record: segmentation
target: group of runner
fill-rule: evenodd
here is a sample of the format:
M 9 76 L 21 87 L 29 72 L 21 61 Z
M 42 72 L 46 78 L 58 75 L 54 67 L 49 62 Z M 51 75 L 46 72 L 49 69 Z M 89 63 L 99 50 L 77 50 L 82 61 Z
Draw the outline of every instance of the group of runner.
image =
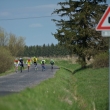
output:
M 23 62 L 25 61 L 21 58 L 18 59 L 17 57 L 14 61 L 15 68 L 15 72 L 19 71 L 18 70 L 18 67 L 20 67 L 20 71 L 21 73 L 23 68 L 24 70 L 24 64 L 26 64 L 27 65 L 28 73 L 30 68 L 30 67 L 33 63 L 34 65 L 35 70 L 39 70 L 38 69 L 37 65 L 38 61 L 37 57 L 32 57 L 34 58 L 28 58 L 25 63 Z M 45 70 L 45 64 L 46 62 L 43 58 L 41 61 L 42 71 Z M 54 63 L 55 63 L 53 59 L 50 60 L 51 68 L 52 70 L 53 68 Z

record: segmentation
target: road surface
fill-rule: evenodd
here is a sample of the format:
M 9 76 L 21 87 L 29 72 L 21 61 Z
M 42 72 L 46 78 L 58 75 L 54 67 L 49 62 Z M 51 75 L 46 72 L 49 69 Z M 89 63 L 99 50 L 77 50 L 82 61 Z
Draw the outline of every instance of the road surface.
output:
M 28 71 L 27 69 L 23 70 L 22 74 L 19 70 L 16 74 L 15 72 L 11 74 L 4 76 L 0 76 L 0 96 L 2 96 L 12 93 L 20 92 L 22 90 L 28 87 L 30 87 L 34 86 L 38 84 L 42 81 L 47 79 L 53 77 L 55 73 L 58 69 L 57 65 L 56 67 L 55 65 L 53 70 L 51 70 L 51 66 L 50 65 L 46 65 L 46 67 L 45 71 L 42 71 L 41 65 L 38 65 L 38 69 L 37 72 L 34 68 L 34 65 L 32 65 L 29 72 Z

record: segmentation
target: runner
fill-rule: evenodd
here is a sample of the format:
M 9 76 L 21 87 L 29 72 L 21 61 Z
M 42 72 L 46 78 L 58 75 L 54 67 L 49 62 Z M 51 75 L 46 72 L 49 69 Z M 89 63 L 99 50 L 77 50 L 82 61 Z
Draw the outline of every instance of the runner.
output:
M 28 58 L 26 62 L 28 69 L 28 73 L 29 71 L 29 69 L 32 63 L 31 58 Z
M 18 71 L 19 60 L 16 58 L 14 61 L 15 68 L 15 72 L 19 72 Z
M 55 63 L 53 59 L 50 60 L 51 68 L 52 70 L 53 68 L 54 63 Z
M 44 60 L 41 61 L 42 71 L 45 70 L 45 65 L 46 61 Z
M 22 58 L 19 59 L 20 70 L 22 73 L 22 68 L 24 68 L 24 62 Z
M 35 57 L 34 56 L 33 61 L 35 68 L 35 70 L 38 70 L 37 65 L 37 60 L 39 60 Z

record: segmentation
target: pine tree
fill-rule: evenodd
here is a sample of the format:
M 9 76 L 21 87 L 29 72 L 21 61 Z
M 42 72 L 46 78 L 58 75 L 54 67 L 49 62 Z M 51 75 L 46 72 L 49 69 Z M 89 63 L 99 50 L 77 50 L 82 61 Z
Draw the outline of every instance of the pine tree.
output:
M 86 58 L 90 59 L 91 56 L 95 54 L 96 54 L 97 50 L 95 50 L 100 48 L 98 48 L 100 44 L 100 43 L 104 42 L 103 38 L 101 36 L 100 32 L 96 32 L 95 28 L 99 20 L 107 7 L 108 6 L 104 3 L 107 1 L 103 0 L 67 0 L 69 1 L 57 3 L 62 7 L 59 9 L 54 10 L 52 14 L 58 14 L 61 18 L 62 19 L 58 20 L 53 19 L 53 20 L 58 28 L 56 33 L 54 34 L 53 34 L 60 44 L 64 45 L 69 51 L 71 55 L 73 54 L 77 54 L 79 58 L 79 60 L 78 60 L 83 68 L 86 67 Z

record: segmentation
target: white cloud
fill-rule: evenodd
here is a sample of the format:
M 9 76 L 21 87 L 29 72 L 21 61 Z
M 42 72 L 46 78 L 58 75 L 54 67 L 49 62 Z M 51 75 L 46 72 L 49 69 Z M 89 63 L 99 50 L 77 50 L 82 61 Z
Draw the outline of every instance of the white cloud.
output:
M 32 11 L 40 9 L 39 10 L 39 11 L 42 10 L 46 11 L 44 10 L 50 10 L 56 8 L 57 5 L 55 4 L 50 4 L 48 5 L 42 5 L 30 7 L 26 7 L 23 9 L 27 10 L 31 10 Z
M 28 7 L 19 7 L 21 8 L 16 7 L 18 8 L 8 9 L 4 11 L 3 9 L 0 13 L 0 16 L 3 17 L 20 18 L 21 16 L 22 18 L 25 17 L 31 17 L 36 16 L 34 17 L 39 16 L 47 16 L 51 15 L 51 14 L 54 10 L 55 9 L 59 7 L 55 4 L 49 4 L 47 5 L 40 5 Z
M 5 12 L 0 12 L 0 16 L 2 17 L 6 17 L 12 14 L 8 13 L 10 12 L 3 11 Z
M 28 27 L 34 28 L 39 27 L 44 27 L 40 24 L 36 23 L 37 24 L 32 24 Z
M 25 7 L 18 10 L 21 12 L 23 13 L 21 14 L 27 14 L 27 17 L 30 13 L 32 16 L 40 16 L 38 15 L 42 16 L 41 15 L 47 16 L 45 15 L 51 15 L 51 14 L 54 10 L 55 9 L 59 8 L 58 7 L 58 5 L 54 4 L 51 4 L 47 5 L 41 5 L 30 7 Z

